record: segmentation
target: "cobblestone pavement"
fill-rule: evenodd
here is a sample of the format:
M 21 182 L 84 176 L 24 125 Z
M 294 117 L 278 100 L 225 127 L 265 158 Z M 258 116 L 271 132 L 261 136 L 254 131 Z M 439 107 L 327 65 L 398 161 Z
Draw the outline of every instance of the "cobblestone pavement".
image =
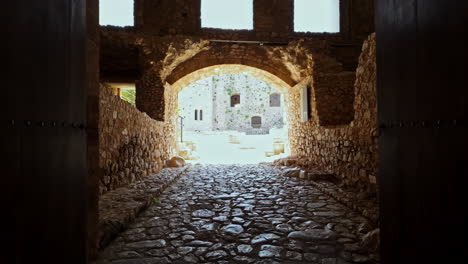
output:
M 153 202 L 153 197 L 160 195 L 162 191 L 181 175 L 187 167 L 182 168 L 163 168 L 158 174 L 146 178 L 142 180 L 106 193 L 100 196 L 99 203 L 99 212 L 98 241 L 99 249 L 103 248 L 109 244 L 120 232 L 131 224 L 139 214 Z
M 366 219 L 322 193 L 311 185 L 304 185 L 304 181 L 281 176 L 280 171 L 268 165 L 195 165 L 187 170 L 180 180 L 163 192 L 158 201 L 138 217 L 134 223 L 103 251 L 97 263 L 131 264 L 182 263 L 307 263 L 333 264 L 356 263 L 377 263 L 377 256 L 368 253 L 360 244 L 358 231 L 368 224 Z

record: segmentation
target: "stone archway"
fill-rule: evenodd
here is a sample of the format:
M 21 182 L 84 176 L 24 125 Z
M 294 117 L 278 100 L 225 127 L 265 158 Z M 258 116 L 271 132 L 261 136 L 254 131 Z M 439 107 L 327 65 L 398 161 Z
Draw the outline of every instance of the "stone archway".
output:
M 287 110 L 288 125 L 294 129 L 295 133 L 290 133 L 291 151 L 302 156 L 308 155 L 308 149 L 303 148 L 304 131 L 315 130 L 319 127 L 326 127 L 331 128 L 349 125 L 354 118 L 354 89 L 355 73 L 343 71 L 343 67 L 330 54 L 328 45 L 324 42 L 308 42 L 306 46 L 303 40 L 294 41 L 282 46 L 265 46 L 249 43 L 221 43 L 198 39 L 190 39 L 182 38 L 179 42 L 162 40 L 150 42 L 144 42 L 140 44 L 141 58 L 143 76 L 137 83 L 137 106 L 139 110 L 147 113 L 151 118 L 163 122 L 168 140 L 176 143 L 177 103 L 178 93 L 181 89 L 194 81 L 214 75 L 225 73 L 239 73 L 247 70 L 256 77 L 274 85 L 282 90 L 286 87 L 285 99 Z M 309 109 L 310 121 L 305 124 L 300 121 L 298 114 L 301 107 L 298 92 L 305 86 L 310 87 L 309 99 L 313 104 L 313 108 Z
M 262 70 L 280 79 L 291 87 L 298 83 L 293 78 L 291 72 L 281 60 L 274 60 L 270 55 L 267 49 L 260 46 L 237 45 L 220 45 L 218 44 L 213 46 L 208 50 L 200 52 L 190 59 L 179 64 L 164 80 L 166 82 L 172 85 L 177 81 L 187 75 L 198 70 L 214 66 L 223 65 L 241 65 Z
M 141 111 L 145 112 L 155 120 L 165 121 L 166 97 L 165 92 L 167 85 L 172 85 L 186 76 L 201 69 L 222 65 L 242 65 L 261 70 L 280 80 L 288 86 L 292 87 L 312 74 L 312 67 L 311 48 L 302 46 L 300 41 L 286 46 L 264 46 L 247 43 L 238 44 L 213 42 L 202 40 L 187 39 L 180 42 L 172 42 L 157 46 L 153 43 L 142 43 L 140 47 L 142 52 L 141 56 L 144 68 L 142 78 L 137 84 L 137 106 Z
M 283 95 L 282 114 L 282 122 L 286 127 L 287 132 L 289 111 L 288 109 L 289 101 L 288 103 L 289 93 L 292 87 L 283 80 L 267 71 L 253 67 L 239 64 L 221 64 L 199 69 L 182 77 L 171 85 L 167 81 L 165 85 L 165 98 L 167 99 L 165 107 L 165 122 L 169 125 L 173 126 L 172 130 L 177 132 L 178 126 L 178 110 L 180 107 L 174 102 L 178 102 L 179 93 L 186 87 L 200 80 L 206 79 L 210 77 L 224 75 L 248 75 L 266 83 L 274 89 L 275 93 L 281 94 Z M 250 124 L 248 130 L 252 130 Z M 267 121 L 265 124 L 269 124 Z
M 214 75 L 229 74 L 239 74 L 246 73 L 253 77 L 263 81 L 272 85 L 279 90 L 283 92 L 287 92 L 292 86 L 277 76 L 265 70 L 250 66 L 241 64 L 220 64 L 216 65 L 200 68 L 192 72 L 186 74 L 171 84 L 172 83 L 167 82 L 165 86 L 167 90 L 168 86 L 178 92 L 179 92 L 185 87 L 192 83 L 202 79 L 210 77 Z M 180 72 L 175 74 L 180 75 Z
M 283 46 L 265 46 L 249 43 L 221 43 L 198 39 L 181 39 L 181 42 L 165 42 L 157 44 L 151 42 L 140 44 L 142 62 L 144 67 L 142 78 L 137 83 L 137 98 L 136 102 L 138 109 L 158 121 L 168 121 L 167 109 L 172 107 L 171 102 L 173 95 L 166 93 L 168 87 L 176 85 L 180 80 L 185 81 L 191 79 L 185 77 L 197 71 L 202 76 L 214 68 L 218 68 L 222 65 L 240 65 L 252 68 L 267 74 L 261 74 L 254 77 L 262 77 L 274 83 L 281 79 L 282 86 L 294 87 L 305 82 L 313 88 L 311 94 L 316 104 L 314 111 L 320 125 L 329 126 L 347 124 L 353 119 L 353 91 L 354 73 L 344 72 L 341 64 L 327 54 L 329 49 L 325 42 L 314 42 L 304 45 L 303 41 L 295 41 Z M 230 71 L 242 71 L 234 67 Z M 205 73 L 201 72 L 201 70 L 206 69 Z

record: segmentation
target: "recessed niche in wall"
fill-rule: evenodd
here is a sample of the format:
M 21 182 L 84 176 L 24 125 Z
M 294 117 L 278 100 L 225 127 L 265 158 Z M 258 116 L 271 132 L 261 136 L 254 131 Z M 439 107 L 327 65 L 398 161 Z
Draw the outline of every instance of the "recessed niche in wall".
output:
M 232 29 L 237 30 L 253 30 L 253 0 L 201 0 L 201 27 L 204 28 Z
M 281 105 L 281 96 L 282 95 L 274 93 L 276 94 L 271 94 L 270 97 L 270 107 L 280 107 Z
M 240 95 L 238 94 L 234 94 L 236 95 L 232 95 L 231 98 L 231 107 L 235 107 L 236 105 L 240 104 Z
M 340 30 L 340 0 L 294 0 L 294 31 L 297 32 L 324 33 L 338 33 Z
M 306 86 L 301 89 L 301 120 L 302 122 L 306 122 L 309 121 L 309 109 L 310 103 L 308 88 L 307 86 Z
M 105 26 L 117 26 L 121 27 L 130 26 L 134 26 L 134 0 L 99 0 L 99 15 L 100 25 Z
M 262 122 L 262 118 L 259 116 L 253 116 L 251 119 L 251 124 L 253 128 L 261 128 Z

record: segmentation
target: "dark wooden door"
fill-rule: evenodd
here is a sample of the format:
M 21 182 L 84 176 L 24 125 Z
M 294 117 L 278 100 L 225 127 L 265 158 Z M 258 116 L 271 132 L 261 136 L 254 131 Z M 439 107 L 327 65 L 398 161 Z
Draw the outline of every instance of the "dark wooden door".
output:
M 466 243 L 460 241 L 466 232 L 466 187 L 468 172 L 467 136 L 468 132 L 466 125 L 468 89 L 466 64 L 468 57 L 466 36 L 468 32 L 468 2 L 455 0 L 378 0 L 376 4 L 378 99 L 380 131 L 379 152 L 381 215 L 381 255 L 383 264 L 406 263 L 462 263 Z
M 8 222 L 3 227 L 2 240 L 6 246 L 1 249 L 6 251 L 2 256 L 1 263 L 86 263 L 86 174 L 86 113 L 85 88 L 86 31 L 85 0 L 16 0 L 3 2 L 1 18 L 4 31 L 2 39 L 2 52 L 7 59 L 3 61 L 2 88 L 3 97 L 1 114 L 3 123 L 1 127 L 2 151 L 6 156 L 2 163 L 2 196 L 7 195 L 2 201 L 6 206 L 2 213 L 2 218 Z

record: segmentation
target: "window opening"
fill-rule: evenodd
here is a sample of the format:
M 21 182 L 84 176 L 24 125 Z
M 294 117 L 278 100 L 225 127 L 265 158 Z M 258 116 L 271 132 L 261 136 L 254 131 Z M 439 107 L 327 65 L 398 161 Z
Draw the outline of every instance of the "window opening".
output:
M 236 105 L 240 104 L 240 95 L 236 94 L 237 95 L 232 95 L 231 98 L 231 107 L 235 107 Z
M 251 124 L 253 128 L 261 128 L 262 121 L 260 116 L 253 116 L 251 119 Z
M 253 0 L 201 0 L 201 26 L 204 28 L 232 29 L 243 30 L 253 30 Z
M 134 0 L 99 0 L 99 7 L 100 25 L 107 26 L 105 25 L 125 27 L 126 26 L 134 26 Z
M 294 32 L 330 33 L 336 33 L 340 31 L 340 0 L 294 0 Z
M 281 95 L 279 94 L 271 94 L 270 97 L 270 107 L 280 107 L 281 105 Z

